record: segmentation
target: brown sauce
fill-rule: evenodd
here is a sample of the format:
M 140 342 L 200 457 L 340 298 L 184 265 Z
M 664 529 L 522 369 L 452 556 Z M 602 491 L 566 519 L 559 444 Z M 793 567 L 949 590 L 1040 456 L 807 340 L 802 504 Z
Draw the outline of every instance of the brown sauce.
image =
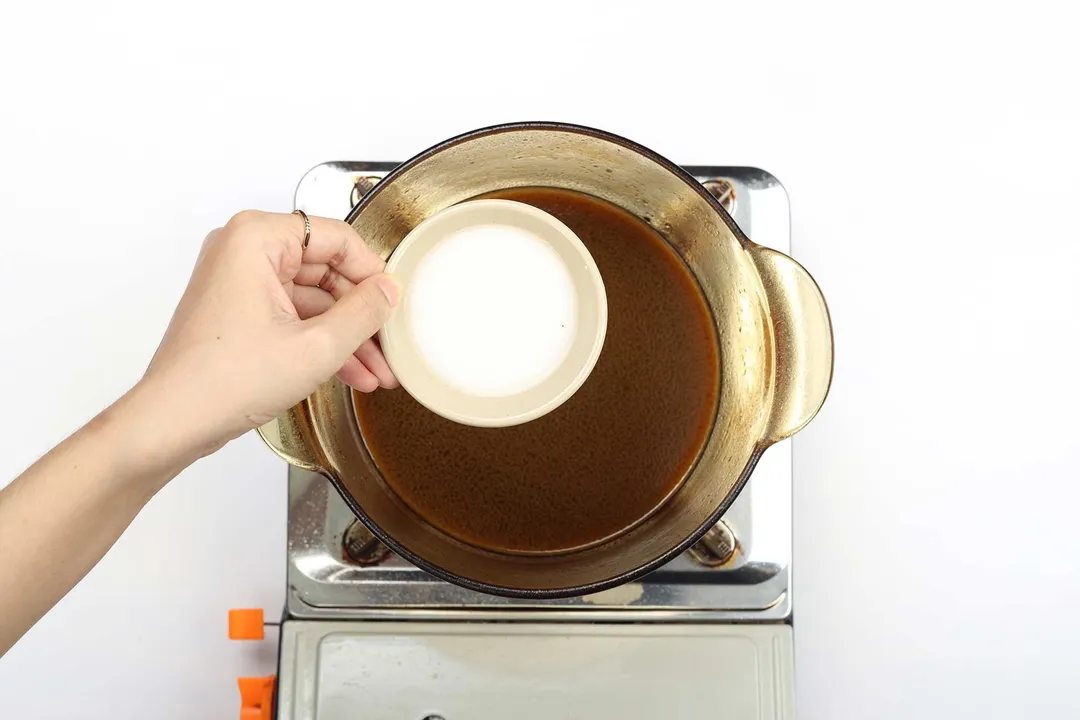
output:
M 708 307 L 691 273 L 669 246 L 649 226 L 624 211 L 588 195 L 556 189 L 525 188 L 486 195 L 531 204 L 557 216 L 579 236 L 594 257 L 605 283 L 610 311 L 603 353 L 587 381 L 563 406 L 535 421 L 509 428 L 483 429 L 456 424 L 427 411 L 401 389 L 354 396 L 363 438 L 387 485 L 420 516 L 460 540 L 486 549 L 523 552 L 549 552 L 581 547 L 617 533 L 643 519 L 667 498 L 694 463 L 709 430 L 719 392 L 718 346 Z

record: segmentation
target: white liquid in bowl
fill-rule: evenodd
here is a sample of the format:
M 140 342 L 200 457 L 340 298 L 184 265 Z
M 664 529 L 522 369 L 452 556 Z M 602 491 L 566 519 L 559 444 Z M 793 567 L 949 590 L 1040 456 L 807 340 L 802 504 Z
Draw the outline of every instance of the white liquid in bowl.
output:
M 559 255 L 542 239 L 518 227 L 486 224 L 467 227 L 445 237 L 422 258 L 408 286 L 405 306 L 416 350 L 444 382 L 472 396 L 499 397 L 517 394 L 539 384 L 565 360 L 576 331 L 577 298 L 572 278 Z

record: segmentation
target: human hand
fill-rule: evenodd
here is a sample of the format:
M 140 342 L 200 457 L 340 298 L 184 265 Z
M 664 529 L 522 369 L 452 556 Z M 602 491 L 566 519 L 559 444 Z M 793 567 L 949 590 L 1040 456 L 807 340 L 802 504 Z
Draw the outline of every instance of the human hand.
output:
M 401 294 L 394 280 L 382 272 L 385 265 L 345 223 L 312 216 L 310 244 L 303 250 L 304 222 L 300 216 L 243 211 L 208 236 L 167 331 L 142 380 L 131 391 L 50 452 L 0 492 L 0 585 L 24 589 L 15 593 L 0 593 L 0 656 L 96 564 L 153 494 L 194 460 L 285 411 L 334 374 L 362 392 L 397 384 L 373 336 L 389 317 Z M 41 566 L 62 555 L 64 561 L 42 575 Z
M 400 289 L 391 277 L 383 274 L 384 264 L 346 223 L 312 216 L 309 247 L 302 249 L 305 231 L 303 217 L 245 210 L 207 237 L 187 286 L 162 342 L 137 390 L 150 398 L 167 416 L 180 452 L 197 456 L 211 453 L 228 441 L 272 419 L 310 394 L 318 385 L 336 373 L 342 381 L 364 393 L 398 385 L 374 337 L 400 299 Z

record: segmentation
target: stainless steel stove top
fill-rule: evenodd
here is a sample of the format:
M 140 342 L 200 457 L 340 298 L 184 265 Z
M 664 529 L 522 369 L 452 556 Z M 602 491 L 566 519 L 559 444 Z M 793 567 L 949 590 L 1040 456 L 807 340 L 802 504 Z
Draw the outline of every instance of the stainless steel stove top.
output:
M 275 712 L 280 720 L 342 720 L 375 717 L 439 720 L 558 717 L 635 718 L 716 716 L 736 720 L 779 720 L 792 717 L 794 698 L 791 573 L 791 530 L 792 458 L 790 441 L 767 450 L 745 489 L 718 525 L 693 549 L 640 580 L 592 596 L 546 601 L 518 600 L 480 594 L 437 580 L 390 553 L 371 538 L 324 478 L 293 468 L 289 474 L 288 597 L 281 631 Z M 757 242 L 790 254 L 789 208 L 786 193 L 772 175 L 754 168 L 690 167 L 689 171 L 723 202 L 741 228 Z M 295 206 L 313 214 L 341 218 L 395 163 L 333 162 L 311 169 L 298 186 Z
M 545 601 L 509 599 L 470 591 L 433 578 L 378 545 L 323 478 L 294 468 L 289 471 L 288 616 L 297 619 L 441 619 L 551 621 L 670 621 L 783 622 L 791 615 L 791 451 L 789 442 L 768 449 L 743 492 L 718 525 L 690 551 L 638 581 L 591 596 Z M 772 175 L 756 168 L 691 166 L 686 168 L 723 202 L 743 230 L 757 242 L 790 254 L 789 207 L 786 192 Z M 344 218 L 356 201 L 397 163 L 334 162 L 316 166 L 304 176 L 296 191 L 295 206 L 311 214 Z

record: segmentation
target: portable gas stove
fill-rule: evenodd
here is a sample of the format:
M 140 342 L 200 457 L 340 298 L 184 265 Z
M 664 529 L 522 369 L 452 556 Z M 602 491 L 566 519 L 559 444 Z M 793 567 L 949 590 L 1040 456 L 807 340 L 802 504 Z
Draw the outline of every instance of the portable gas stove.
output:
M 792 718 L 794 701 L 791 568 L 792 455 L 789 441 L 767 450 L 735 504 L 695 547 L 645 578 L 590 596 L 537 602 L 486 595 L 442 582 L 400 559 L 374 539 L 322 477 L 291 467 L 289 473 L 287 598 L 280 634 L 275 713 L 280 720 L 720 717 L 720 718 Z M 690 166 L 685 168 L 724 204 L 741 228 L 756 242 L 790 254 L 790 228 L 787 193 L 776 179 L 762 169 Z M 294 205 L 311 214 L 340 218 L 397 163 L 332 162 L 315 167 L 300 180 Z M 259 687 L 250 688 L 246 702 L 251 712 L 259 705 Z M 261 713 L 251 717 L 271 717 L 263 691 Z

